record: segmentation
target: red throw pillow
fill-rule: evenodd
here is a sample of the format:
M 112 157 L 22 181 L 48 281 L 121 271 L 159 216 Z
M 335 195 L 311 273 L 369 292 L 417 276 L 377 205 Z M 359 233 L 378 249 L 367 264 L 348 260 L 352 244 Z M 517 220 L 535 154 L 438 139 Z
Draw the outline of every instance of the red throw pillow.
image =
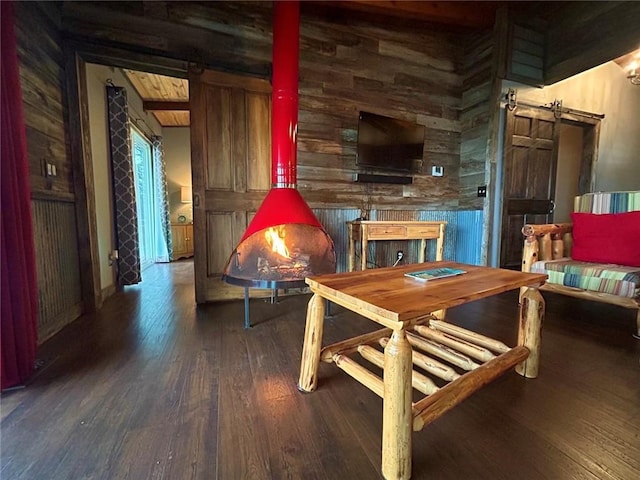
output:
M 640 210 L 626 213 L 609 214 L 571 213 L 573 224 L 573 236 L 572 259 L 581 261 L 597 263 L 608 263 L 629 266 L 640 266 Z

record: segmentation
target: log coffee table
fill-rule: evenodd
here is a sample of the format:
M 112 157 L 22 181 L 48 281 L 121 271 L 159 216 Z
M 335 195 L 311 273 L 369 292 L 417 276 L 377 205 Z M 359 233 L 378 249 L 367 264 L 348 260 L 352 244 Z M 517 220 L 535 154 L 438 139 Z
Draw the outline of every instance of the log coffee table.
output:
M 319 361 L 333 362 L 340 368 L 383 398 L 382 473 L 385 479 L 408 479 L 411 475 L 411 435 L 454 407 L 477 390 L 515 366 L 516 372 L 528 378 L 536 378 L 538 371 L 541 322 L 544 314 L 544 302 L 537 288 L 546 281 L 546 275 L 461 264 L 453 262 L 435 262 L 335 274 L 307 278 L 306 282 L 314 294 L 308 304 L 301 368 L 298 387 L 302 392 L 312 392 L 316 388 Z M 499 341 L 445 322 L 445 309 L 521 287 L 518 345 L 512 348 Z M 322 347 L 325 302 L 324 298 L 386 327 L 380 330 Z M 403 275 L 408 272 L 442 267 L 458 268 L 467 272 L 462 275 L 423 282 Z M 384 370 L 383 379 L 354 359 L 358 355 Z M 422 393 L 424 397 L 414 403 L 412 388 Z

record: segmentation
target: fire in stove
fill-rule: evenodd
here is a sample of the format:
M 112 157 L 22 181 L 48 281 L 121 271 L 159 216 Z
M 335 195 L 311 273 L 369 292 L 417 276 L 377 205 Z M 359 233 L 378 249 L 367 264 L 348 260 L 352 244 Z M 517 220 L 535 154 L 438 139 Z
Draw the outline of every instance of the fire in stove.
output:
M 277 227 L 273 227 L 266 229 L 264 234 L 267 244 L 271 249 L 271 251 L 285 258 L 291 258 L 285 240 L 286 234 L 284 224 Z
M 270 227 L 256 232 L 240 244 L 233 253 L 225 269 L 225 280 L 231 283 L 268 288 L 288 282 L 301 282 L 308 276 L 335 272 L 335 254 L 332 242 L 324 230 L 315 226 L 304 224 L 287 224 Z
M 264 235 L 267 246 L 271 248 L 265 253 L 272 253 L 276 255 L 264 256 L 258 257 L 258 271 L 260 277 L 272 278 L 275 276 L 285 279 L 290 278 L 298 278 L 306 276 L 309 271 L 309 265 L 310 255 L 302 252 L 296 247 L 290 251 L 286 243 L 286 229 L 284 225 L 279 226 L 266 229 Z M 275 257 L 276 263 L 272 262 Z

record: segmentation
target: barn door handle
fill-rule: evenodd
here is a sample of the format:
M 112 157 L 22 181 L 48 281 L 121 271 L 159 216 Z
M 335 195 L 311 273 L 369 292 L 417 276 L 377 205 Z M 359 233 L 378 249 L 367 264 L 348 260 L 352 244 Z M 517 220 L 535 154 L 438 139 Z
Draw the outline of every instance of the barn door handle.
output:
M 550 207 L 549 213 L 553 213 L 555 211 L 556 205 L 554 201 L 553 200 L 549 200 L 551 208 Z

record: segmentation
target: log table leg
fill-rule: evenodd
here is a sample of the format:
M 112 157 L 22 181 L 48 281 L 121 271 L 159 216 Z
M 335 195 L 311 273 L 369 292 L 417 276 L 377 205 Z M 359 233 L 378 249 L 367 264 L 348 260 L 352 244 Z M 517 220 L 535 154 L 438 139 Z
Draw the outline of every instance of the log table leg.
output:
M 395 330 L 392 335 L 384 351 L 384 384 L 383 417 L 382 450 L 382 473 L 384 478 L 388 480 L 405 480 L 411 477 L 412 398 L 412 350 L 404 330 Z
M 516 366 L 516 372 L 521 375 L 527 378 L 536 378 L 538 374 L 540 345 L 540 337 L 545 307 L 545 303 L 537 288 L 528 287 L 522 296 L 520 307 L 520 312 L 518 342 L 518 346 L 525 346 L 530 352 L 528 358 L 524 361 Z
M 311 392 L 315 390 L 317 386 L 317 373 L 320 360 L 320 353 L 322 345 L 323 328 L 325 309 L 325 303 L 323 298 L 315 293 L 310 300 L 308 305 L 300 374 L 298 385 L 299 390 L 305 392 Z

